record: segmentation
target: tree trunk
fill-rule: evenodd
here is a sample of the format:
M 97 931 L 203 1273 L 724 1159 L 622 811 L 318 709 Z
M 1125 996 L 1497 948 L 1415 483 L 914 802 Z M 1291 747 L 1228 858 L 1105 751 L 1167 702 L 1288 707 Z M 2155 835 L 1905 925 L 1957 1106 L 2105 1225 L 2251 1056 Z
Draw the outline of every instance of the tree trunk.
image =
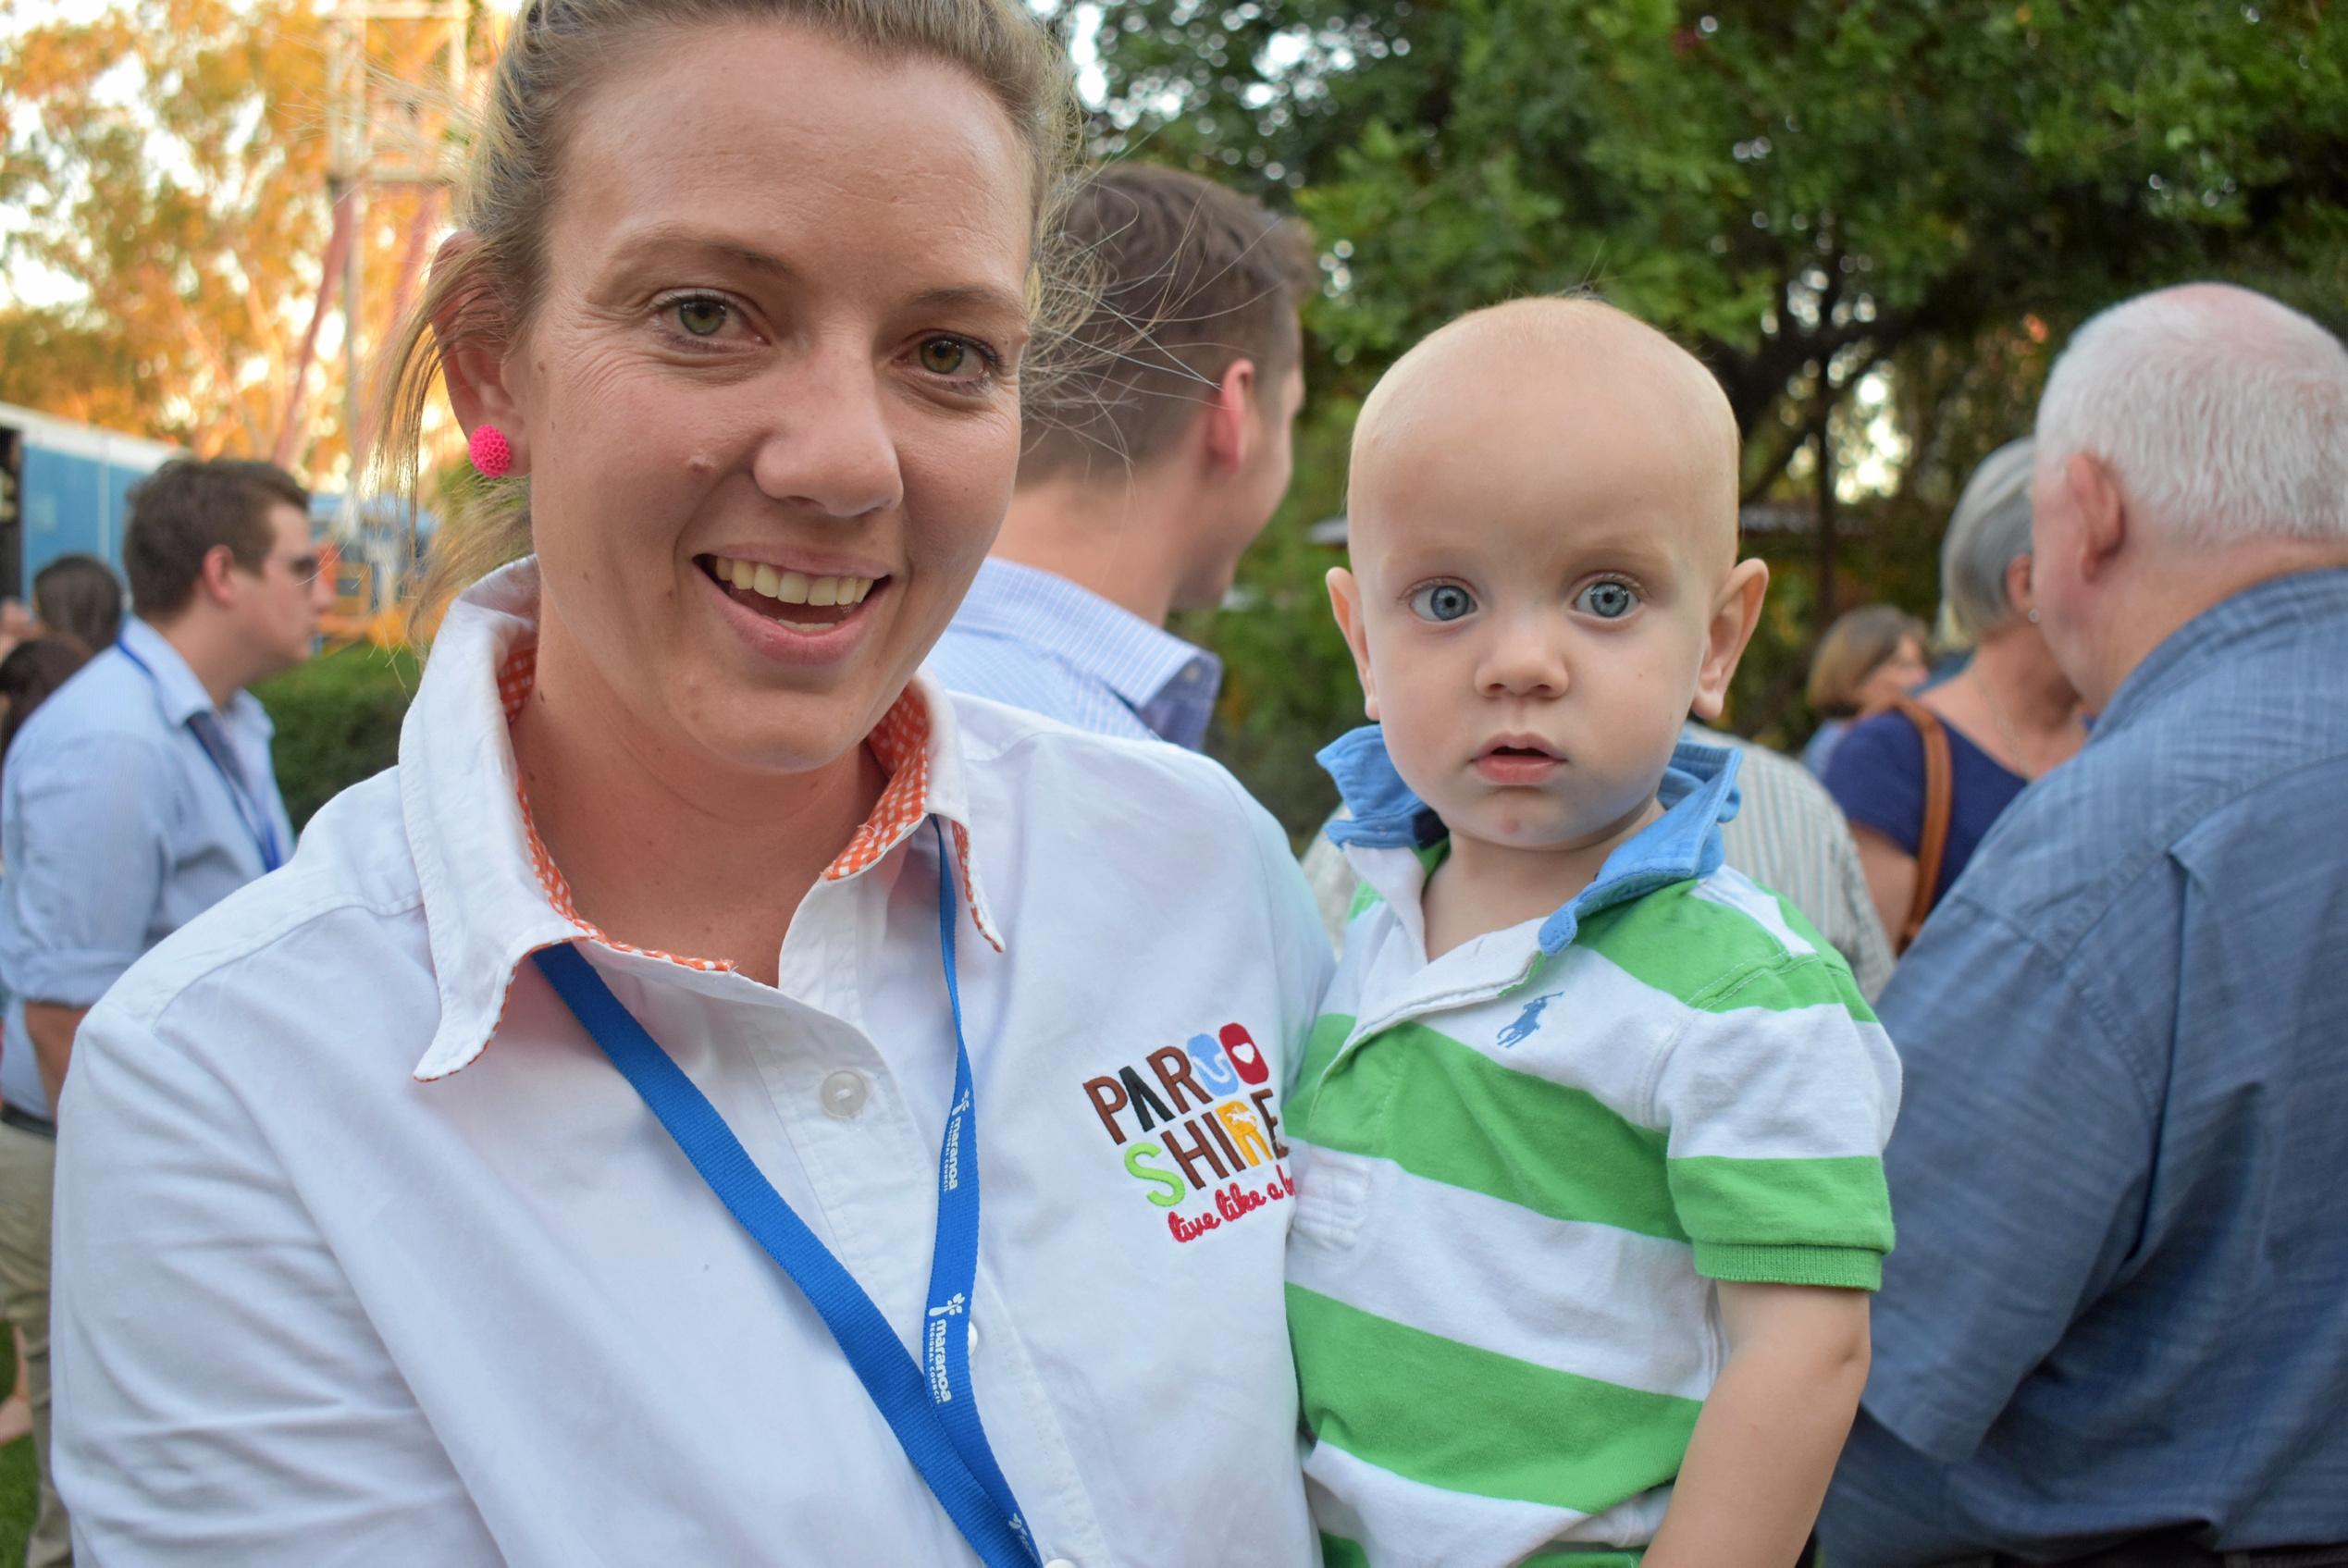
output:
M 1836 500 L 1831 425 L 1832 397 L 1825 399 L 1826 413 L 1818 420 L 1814 438 L 1816 489 L 1815 583 L 1815 614 L 1813 618 L 1813 644 L 1835 617 Z M 1823 382 L 1826 373 L 1823 368 L 1820 376 Z

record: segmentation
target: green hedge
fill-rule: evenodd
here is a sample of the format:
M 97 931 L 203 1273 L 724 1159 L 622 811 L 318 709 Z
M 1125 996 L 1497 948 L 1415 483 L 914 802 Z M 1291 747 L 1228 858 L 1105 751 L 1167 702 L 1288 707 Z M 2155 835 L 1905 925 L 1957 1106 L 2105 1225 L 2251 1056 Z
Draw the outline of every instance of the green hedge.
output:
M 253 688 L 276 725 L 273 754 L 279 789 L 297 830 L 332 796 L 396 762 L 399 729 L 420 674 L 420 664 L 412 651 L 389 651 L 365 644 L 327 653 Z

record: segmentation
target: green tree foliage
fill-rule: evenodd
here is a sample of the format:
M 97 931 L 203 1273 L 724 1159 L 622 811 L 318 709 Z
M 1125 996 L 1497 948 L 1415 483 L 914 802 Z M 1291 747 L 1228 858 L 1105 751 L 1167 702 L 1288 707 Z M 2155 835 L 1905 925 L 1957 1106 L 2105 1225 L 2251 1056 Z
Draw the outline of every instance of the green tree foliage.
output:
M 1245 576 L 1257 612 L 1223 616 L 1209 631 L 1232 665 L 1219 747 L 1294 829 L 1328 802 L 1303 759 L 1358 710 L 1333 632 L 1256 623 L 1312 611 L 1326 558 L 1298 542 L 1300 525 L 1340 510 L 1344 435 L 1367 385 L 1412 341 L 1462 311 L 1513 296 L 1589 286 L 1686 341 L 1719 374 L 1747 438 L 1746 492 L 1795 526 L 1752 537 L 1778 573 L 1772 612 L 1739 680 L 1738 727 L 1787 736 L 1808 645 L 1833 610 L 1883 596 L 1930 611 L 1938 528 L 1966 474 L 1991 447 L 2025 431 L 2050 353 L 2076 321 L 2108 302 L 2166 282 L 2220 276 L 2270 290 L 2338 325 L 2348 291 L 2348 19 L 2323 3 L 1913 4 L 1911 0 L 1785 0 L 1706 10 L 1652 0 L 1298 0 L 1278 5 L 1139 0 L 1109 7 L 1096 39 L 1106 99 L 1094 129 L 1103 152 L 1186 164 L 1294 208 L 1316 227 L 1328 284 L 1311 314 L 1313 398 L 1295 494 Z
M 328 7 L 311 0 L 108 0 L 0 27 L 0 264 L 59 296 L 35 302 L 0 296 L 0 400 L 181 444 L 202 454 L 269 455 L 286 416 L 332 225 L 327 177 Z M 421 135 L 403 105 L 439 110 L 431 84 L 444 28 L 413 19 L 375 23 L 367 34 L 379 154 L 407 154 Z M 409 270 L 421 189 L 373 184 L 361 233 L 371 292 L 363 302 L 366 343 L 379 341 L 400 276 Z M 294 449 L 295 467 L 316 475 L 341 463 L 350 442 L 340 419 L 343 376 L 339 353 L 322 352 L 307 369 L 301 429 L 325 434 Z
M 395 764 L 401 723 L 421 674 L 416 656 L 360 645 L 326 653 L 254 688 L 276 729 L 271 751 L 280 791 L 297 831 L 327 800 L 347 787 Z

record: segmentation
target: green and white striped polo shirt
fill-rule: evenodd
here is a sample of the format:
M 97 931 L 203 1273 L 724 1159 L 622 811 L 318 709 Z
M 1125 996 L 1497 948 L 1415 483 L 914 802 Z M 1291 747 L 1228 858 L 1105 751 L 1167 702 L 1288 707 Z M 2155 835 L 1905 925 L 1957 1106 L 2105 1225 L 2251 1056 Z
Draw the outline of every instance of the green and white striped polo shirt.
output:
M 1843 961 L 1786 903 L 1719 861 L 1717 821 L 1735 810 L 1733 754 L 1687 745 L 1664 782 L 1665 817 L 1617 850 L 1593 885 L 1554 916 L 1482 937 L 1427 962 L 1418 895 L 1436 852 L 1397 834 L 1417 803 L 1369 789 L 1347 850 L 1366 883 L 1340 969 L 1286 1104 L 1298 1202 L 1291 1232 L 1288 1303 L 1310 1451 L 1306 1481 L 1330 1568 L 1632 1563 L 1658 1527 L 1698 1414 L 1726 1357 L 1714 1280 L 1875 1288 L 1893 1233 L 1880 1159 L 1897 1103 L 1898 1062 Z

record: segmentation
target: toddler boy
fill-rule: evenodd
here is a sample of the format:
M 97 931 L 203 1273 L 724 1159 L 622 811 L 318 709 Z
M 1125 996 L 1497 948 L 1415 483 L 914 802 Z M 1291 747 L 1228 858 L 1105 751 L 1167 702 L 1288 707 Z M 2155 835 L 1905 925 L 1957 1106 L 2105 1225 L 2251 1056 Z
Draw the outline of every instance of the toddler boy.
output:
M 1738 432 L 1705 368 L 1657 332 L 1597 302 L 1539 299 L 1469 315 L 1418 344 L 1377 386 L 1359 417 L 1351 463 L 1351 562 L 1328 585 L 1375 721 L 1323 752 L 1353 815 L 1331 829 L 1365 882 L 1341 964 L 1287 1104 L 1298 1191 L 1287 1294 L 1310 1447 L 1305 1474 L 1329 1568 L 1545 1563 L 1587 1568 L 1786 1568 L 1798 1558 L 1856 1408 L 1868 1364 L 1868 1300 L 1893 1237 L 1880 1160 L 1897 1100 L 1897 1060 L 1839 957 L 1785 902 L 1723 864 L 1719 823 L 1736 811 L 1734 752 L 1676 742 L 1686 718 L 1716 719 L 1765 593 L 1765 566 L 1736 560 Z

